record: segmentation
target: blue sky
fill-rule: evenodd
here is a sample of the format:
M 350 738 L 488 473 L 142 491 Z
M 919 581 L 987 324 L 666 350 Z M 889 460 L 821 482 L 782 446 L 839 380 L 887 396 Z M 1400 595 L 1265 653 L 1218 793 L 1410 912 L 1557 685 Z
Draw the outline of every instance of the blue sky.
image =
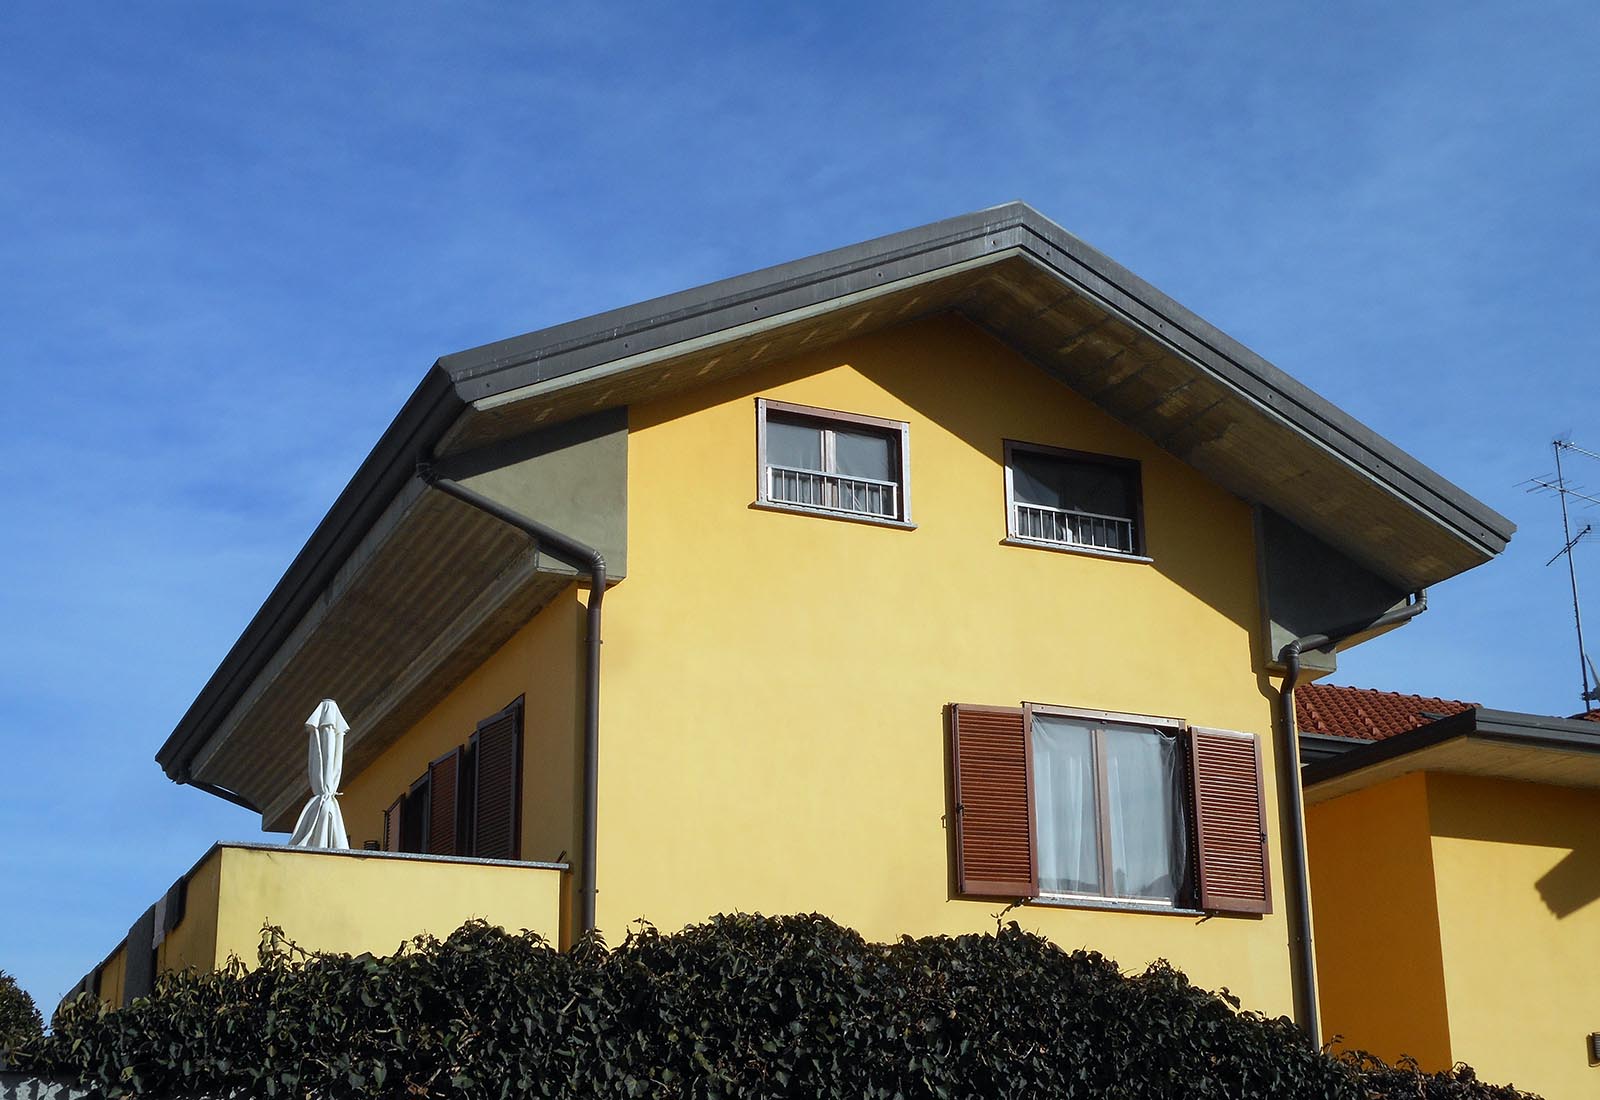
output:
M 0 805 L 0 961 L 49 1009 L 214 838 L 252 836 L 253 816 L 165 780 L 151 756 L 402 401 L 439 354 L 1014 198 L 1027 200 L 1518 522 L 1522 531 L 1499 562 L 1436 588 L 1427 616 L 1343 660 L 1339 681 L 1462 697 L 1509 709 L 1567 713 L 1577 708 L 1577 669 L 1565 573 L 1542 563 L 1561 546 L 1555 505 L 1516 486 L 1551 467 L 1549 440 L 1562 433 L 1599 450 L 1600 253 L 1600 8 L 1592 4 L 1242 5 L 808 5 L 783 13 L 766 5 L 246 4 L 42 5 L 0 5 L 0 363 L 11 395 L 0 407 L 6 507 L 0 558 L 0 722 L 9 764 Z M 1600 548 L 1583 546 L 1578 558 L 1600 644 Z M 1577 472 L 1600 487 L 1600 464 L 1581 459 Z

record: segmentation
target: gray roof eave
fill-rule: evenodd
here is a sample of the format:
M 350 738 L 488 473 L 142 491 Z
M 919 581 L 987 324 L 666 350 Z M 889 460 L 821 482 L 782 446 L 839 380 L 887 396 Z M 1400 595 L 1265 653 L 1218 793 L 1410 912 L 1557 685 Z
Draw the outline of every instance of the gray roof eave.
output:
M 231 707 L 317 599 L 328 582 L 414 471 L 417 462 L 457 419 L 465 408 L 447 374 L 436 367 L 430 370 L 372 449 L 157 753 L 156 760 L 171 779 L 186 783 L 190 762 Z
M 442 357 L 429 370 L 156 755 L 168 776 L 184 782 L 192 758 L 290 632 L 424 456 L 429 453 L 476 402 L 513 397 L 515 391 L 687 341 L 715 337 L 756 319 L 829 303 L 886 283 L 930 275 L 987 257 L 1023 252 L 1067 284 L 1148 332 L 1248 397 L 1284 424 L 1341 456 L 1352 470 L 1385 486 L 1489 557 L 1502 551 L 1515 528 L 1510 521 L 1395 447 L 1242 345 L 1023 203 L 1010 203 Z
M 483 402 L 623 359 L 725 331 L 759 318 L 776 316 L 985 257 L 1021 250 L 1064 282 L 1178 350 L 1293 429 L 1321 443 L 1357 470 L 1390 488 L 1491 556 L 1503 550 L 1516 529 L 1512 521 L 1450 482 L 1225 333 L 1022 202 L 1015 202 L 891 235 L 449 355 L 439 359 L 465 401 Z
M 1584 721 L 1475 707 L 1380 741 L 1363 743 L 1333 757 L 1306 764 L 1302 770 L 1302 785 L 1309 789 L 1458 738 L 1509 745 L 1529 749 L 1600 754 L 1600 724 Z

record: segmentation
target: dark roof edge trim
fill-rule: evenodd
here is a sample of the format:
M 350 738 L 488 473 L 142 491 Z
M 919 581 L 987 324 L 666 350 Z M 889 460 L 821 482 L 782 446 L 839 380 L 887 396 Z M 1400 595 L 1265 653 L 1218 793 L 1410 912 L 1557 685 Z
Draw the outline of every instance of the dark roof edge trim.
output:
M 186 782 L 190 763 L 230 708 L 316 600 L 330 580 L 413 472 L 416 462 L 465 409 L 447 375 L 435 363 L 379 439 L 157 753 L 156 759 L 170 779 Z
M 1302 785 L 1309 788 L 1460 737 L 1530 748 L 1600 754 L 1600 729 L 1590 722 L 1475 707 L 1381 741 L 1369 742 L 1333 757 L 1309 763 L 1302 770 Z
M 440 360 L 466 401 L 490 400 L 515 390 L 787 312 L 982 257 L 1019 249 L 1131 325 L 1144 329 L 1369 476 L 1491 553 L 1501 552 L 1515 530 L 1515 523 L 1466 493 L 1245 346 L 1024 203 L 1016 202 L 837 249 L 446 356 Z

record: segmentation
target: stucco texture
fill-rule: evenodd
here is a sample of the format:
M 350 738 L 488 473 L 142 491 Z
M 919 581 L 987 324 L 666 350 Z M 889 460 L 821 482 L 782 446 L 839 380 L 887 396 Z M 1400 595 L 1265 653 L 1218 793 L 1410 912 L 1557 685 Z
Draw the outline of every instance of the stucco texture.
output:
M 723 911 L 820 911 L 875 938 L 992 929 L 1004 903 L 952 896 L 944 705 L 1040 702 L 1178 717 L 1263 737 L 1275 912 L 1262 919 L 1097 911 L 1028 905 L 1009 916 L 1069 947 L 1092 946 L 1132 970 L 1165 956 L 1205 986 L 1232 988 L 1252 1009 L 1291 1011 L 1269 684 L 1255 661 L 1260 620 L 1250 508 L 962 319 L 941 317 L 881 332 L 631 411 L 629 448 L 630 576 L 607 597 L 599 809 L 598 924 L 613 941 L 639 916 L 668 929 Z M 756 397 L 908 422 L 914 531 L 757 509 Z M 1007 438 L 1140 460 L 1150 564 L 1004 545 L 1003 441 Z

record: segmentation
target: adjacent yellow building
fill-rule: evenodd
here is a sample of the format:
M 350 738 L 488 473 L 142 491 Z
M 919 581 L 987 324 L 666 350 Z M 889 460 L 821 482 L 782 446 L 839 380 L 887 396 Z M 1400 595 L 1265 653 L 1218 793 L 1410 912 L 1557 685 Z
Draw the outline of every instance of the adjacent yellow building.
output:
M 336 698 L 350 721 L 342 805 L 356 855 L 297 854 L 273 870 L 287 890 L 302 858 L 320 875 L 419 873 L 452 902 L 408 914 L 417 930 L 444 931 L 468 914 L 535 928 L 564 944 L 593 925 L 614 942 L 639 917 L 669 929 L 724 911 L 820 911 L 875 938 L 990 929 L 1001 912 L 1069 947 L 1092 946 L 1133 970 L 1159 957 L 1269 1013 L 1291 1013 L 1315 1031 L 1295 737 L 1279 717 L 1284 645 L 1309 634 L 1349 641 L 1417 612 L 1406 597 L 1494 557 L 1514 530 L 1507 521 L 1028 207 L 1013 203 L 441 359 L 428 374 L 157 756 L 170 777 L 258 810 L 266 830 L 285 830 L 309 795 L 300 722 L 322 697 Z M 304 923 L 308 947 L 387 950 L 399 929 L 378 888 L 347 893 L 337 924 Z M 235 942 L 219 929 L 275 904 L 267 887 L 212 890 L 203 863 L 180 892 L 234 900 L 187 908 L 203 965 Z M 102 972 L 101 995 L 134 996 L 163 957 Z M 232 861 L 260 862 L 258 848 L 219 850 L 224 884 Z M 1303 656 L 1313 675 L 1333 667 L 1331 645 Z M 145 953 L 139 925 L 124 950 Z
M 1408 1055 L 1430 1070 L 1466 1061 L 1488 1080 L 1511 1083 L 1550 1098 L 1591 1096 L 1600 1085 L 1594 1036 L 1600 1024 L 1600 833 L 1600 726 L 1587 722 L 1501 712 L 1444 701 L 1317 685 L 1306 701 L 1334 719 L 1316 728 L 1363 739 L 1351 746 L 1325 745 L 1329 755 L 1307 766 L 1308 839 L 1324 1032 L 1344 1046 L 1369 1050 L 1391 1060 Z

